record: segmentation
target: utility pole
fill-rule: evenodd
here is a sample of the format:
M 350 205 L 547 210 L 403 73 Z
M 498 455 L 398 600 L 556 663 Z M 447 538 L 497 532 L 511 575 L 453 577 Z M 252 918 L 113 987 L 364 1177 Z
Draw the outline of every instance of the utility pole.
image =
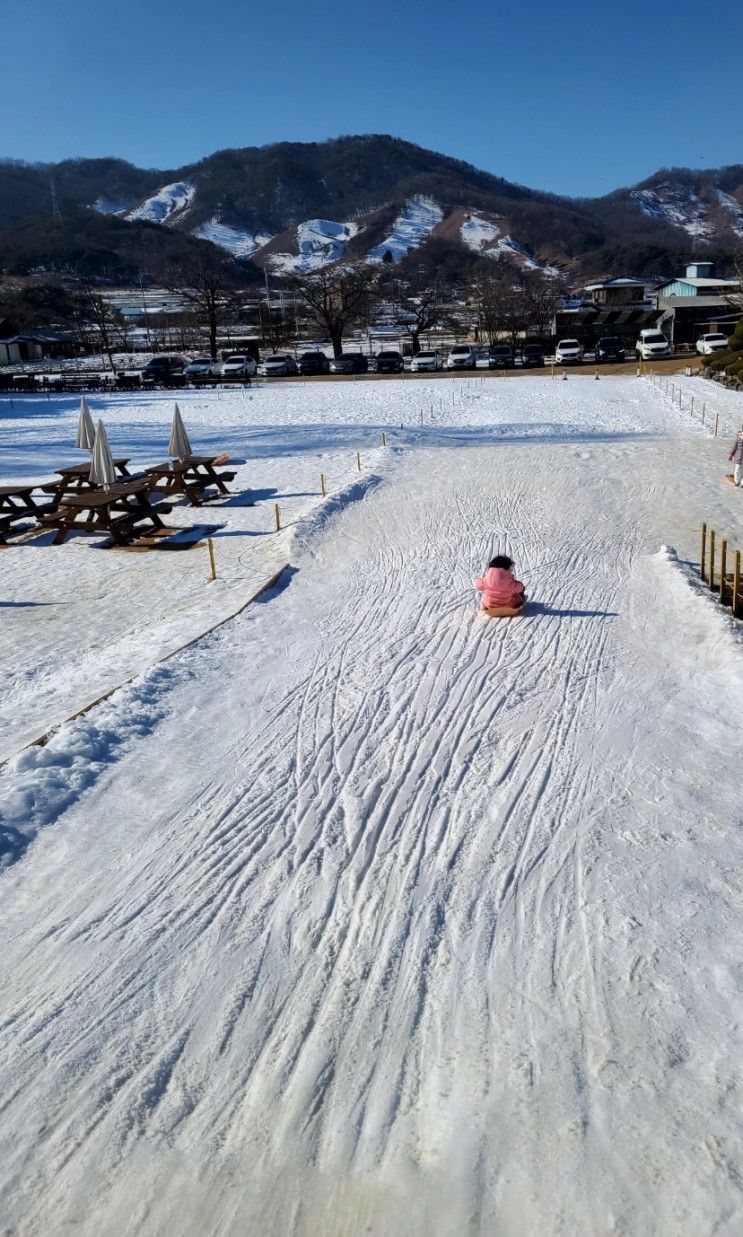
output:
M 53 178 L 50 176 L 49 182 L 52 211 L 52 223 L 53 229 L 58 230 L 62 229 L 62 220 L 57 198 L 56 189 Z

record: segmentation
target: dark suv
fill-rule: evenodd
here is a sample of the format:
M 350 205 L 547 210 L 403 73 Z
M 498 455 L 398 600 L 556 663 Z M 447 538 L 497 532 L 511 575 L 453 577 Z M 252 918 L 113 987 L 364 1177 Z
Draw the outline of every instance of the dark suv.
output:
M 522 348 L 521 355 L 521 364 L 523 368 L 544 366 L 544 352 L 542 346 L 537 344 L 527 344 Z
M 329 373 L 330 365 L 328 357 L 324 353 L 317 351 L 310 351 L 301 354 L 298 360 L 298 364 L 299 374 L 307 376 L 320 375 Z
M 340 357 L 334 359 L 330 364 L 330 369 L 332 373 L 339 374 L 351 374 L 366 373 L 368 370 L 368 364 L 367 357 L 359 352 L 343 353 Z
M 507 368 L 514 367 L 515 363 L 514 355 L 511 346 L 506 344 L 497 344 L 490 347 L 488 355 L 488 360 L 489 368 Z
M 404 366 L 403 356 L 398 351 L 383 351 L 378 353 L 375 359 L 375 368 L 377 373 L 398 373 L 403 372 Z
M 601 337 L 595 345 L 594 353 L 596 362 L 606 362 L 610 361 L 619 362 L 624 362 L 626 354 L 624 346 L 621 339 L 615 336 Z
M 154 385 L 158 384 L 165 385 L 182 385 L 185 381 L 185 373 L 186 361 L 180 356 L 161 355 L 153 357 L 147 364 L 142 372 L 142 383 Z

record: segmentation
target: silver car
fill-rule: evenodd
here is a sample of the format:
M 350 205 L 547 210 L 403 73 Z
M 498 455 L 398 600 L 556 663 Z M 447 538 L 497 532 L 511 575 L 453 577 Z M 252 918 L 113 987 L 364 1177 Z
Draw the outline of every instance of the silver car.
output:
M 434 350 L 421 351 L 411 359 L 411 372 L 434 372 L 441 371 L 443 367 L 443 360 L 440 353 Z

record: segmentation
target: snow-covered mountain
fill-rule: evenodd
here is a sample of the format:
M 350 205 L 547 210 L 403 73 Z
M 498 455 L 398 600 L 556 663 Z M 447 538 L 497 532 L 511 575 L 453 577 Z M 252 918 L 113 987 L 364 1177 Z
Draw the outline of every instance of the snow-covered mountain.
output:
M 265 252 L 265 262 L 274 273 L 298 273 L 317 269 L 340 260 L 344 257 L 348 243 L 358 232 L 358 225 L 353 222 L 337 222 L 325 219 L 312 219 L 300 224 L 294 231 L 293 241 L 297 252 Z
M 83 250 L 89 263 L 108 273 L 117 266 L 115 255 L 125 248 L 130 264 L 139 244 L 130 229 L 149 230 L 141 245 L 151 253 L 155 227 L 183 252 L 197 243 L 242 262 L 249 260 L 277 273 L 311 270 L 347 258 L 400 262 L 413 252 L 434 268 L 445 260 L 449 271 L 463 270 L 476 258 L 595 274 L 608 269 L 636 274 L 672 273 L 691 252 L 708 252 L 717 259 L 735 253 L 743 238 L 743 165 L 714 171 L 664 170 L 636 185 L 596 199 L 569 199 L 520 186 L 456 160 L 382 134 L 313 143 L 283 143 L 263 148 L 220 151 L 195 164 L 163 172 L 142 170 L 118 160 L 76 160 L 47 166 L 0 162 L 0 239 L 10 270 L 46 267 Z M 49 227 L 50 179 L 54 185 L 63 227 L 52 232 Z
M 140 220 L 162 224 L 181 216 L 186 212 L 193 201 L 197 188 L 193 181 L 178 181 L 164 186 L 134 209 L 127 212 L 125 216 L 130 221 Z

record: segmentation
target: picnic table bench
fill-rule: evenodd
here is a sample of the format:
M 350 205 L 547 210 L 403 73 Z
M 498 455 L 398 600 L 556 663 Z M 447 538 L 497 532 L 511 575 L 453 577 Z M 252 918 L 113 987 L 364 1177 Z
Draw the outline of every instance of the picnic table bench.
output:
M 36 487 L 35 483 L 22 483 L 0 485 L 0 544 L 7 544 L 6 535 L 15 524 L 30 518 L 38 519 L 40 515 L 52 509 L 53 504 L 41 503 L 33 497 L 33 492 Z
M 118 544 L 125 545 L 141 534 L 137 526 L 146 522 L 156 529 L 164 528 L 159 513 L 170 513 L 170 504 L 150 502 L 149 482 L 144 478 L 116 484 L 106 489 L 89 489 L 66 495 L 56 511 L 40 516 L 40 524 L 58 530 L 52 544 L 61 545 L 70 531 L 76 531 L 97 534 L 108 532 Z
M 167 494 L 183 493 L 193 506 L 201 505 L 204 490 L 211 485 L 215 486 L 224 494 L 230 494 L 226 483 L 233 480 L 235 475 L 234 471 L 217 473 L 213 464 L 219 456 L 189 456 L 184 459 L 168 461 L 160 465 L 150 467 L 145 470 L 153 492 Z

